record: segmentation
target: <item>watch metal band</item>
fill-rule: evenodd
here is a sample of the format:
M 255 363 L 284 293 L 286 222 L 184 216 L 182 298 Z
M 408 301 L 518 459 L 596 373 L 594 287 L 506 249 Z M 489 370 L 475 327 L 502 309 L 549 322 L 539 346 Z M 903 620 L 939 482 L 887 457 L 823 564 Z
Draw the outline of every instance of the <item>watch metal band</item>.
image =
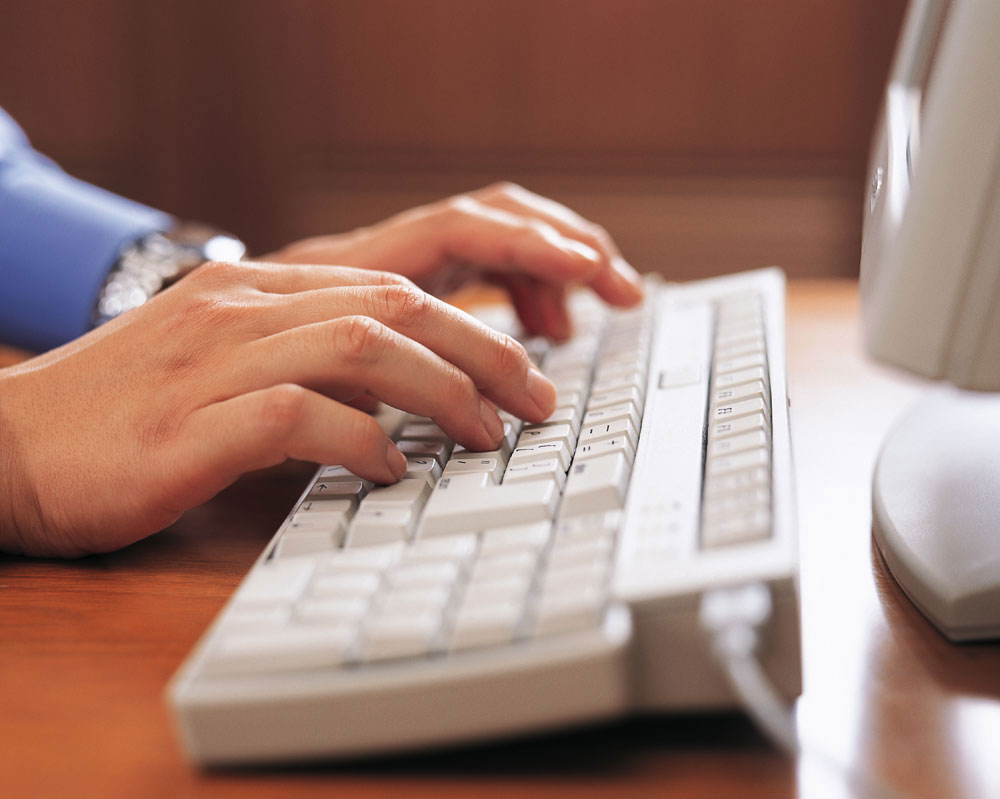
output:
M 144 303 L 160 290 L 209 260 L 238 261 L 246 254 L 245 245 L 234 236 L 197 223 L 183 223 L 166 232 L 154 232 L 143 236 L 124 248 L 102 287 L 92 318 L 95 327 L 100 325 Z

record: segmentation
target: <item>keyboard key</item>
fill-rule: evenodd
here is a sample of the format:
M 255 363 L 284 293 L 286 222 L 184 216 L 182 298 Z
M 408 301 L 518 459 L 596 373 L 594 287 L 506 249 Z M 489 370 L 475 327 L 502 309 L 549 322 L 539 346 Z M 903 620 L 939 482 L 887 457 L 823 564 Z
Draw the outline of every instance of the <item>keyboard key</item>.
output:
M 301 514 L 307 514 L 318 513 L 322 514 L 331 513 L 341 513 L 345 515 L 349 518 L 353 513 L 356 508 L 356 504 L 353 498 L 343 499 L 327 498 L 319 500 L 305 500 L 296 510 L 296 518 Z
M 600 439 L 592 443 L 581 443 L 578 447 L 574 457 L 577 462 L 591 458 L 620 452 L 624 454 L 630 466 L 634 461 L 635 449 L 627 438 L 622 437 Z
M 425 614 L 399 614 L 379 615 L 370 620 L 366 627 L 362 652 L 363 660 L 370 662 L 429 654 L 433 638 L 440 624 L 439 616 L 435 612 Z
M 300 596 L 313 573 L 314 565 L 312 560 L 294 559 L 292 560 L 264 562 L 253 569 L 236 592 L 234 602 L 239 605 L 251 605 L 260 606 L 294 601 Z
M 568 469 L 572 456 L 572 452 L 563 441 L 556 441 L 524 446 L 516 448 L 511 456 L 508 467 L 544 460 L 557 459 L 564 472 Z
M 748 543 L 765 540 L 771 536 L 771 515 L 769 507 L 761 507 L 751 513 L 734 516 L 716 521 L 709 521 L 703 525 L 702 534 L 702 547 L 707 548 L 717 548 Z
M 626 419 L 630 421 L 635 429 L 639 429 L 641 422 L 641 406 L 631 401 L 627 401 L 590 410 L 584 415 L 583 424 L 588 427 Z
M 575 434 L 579 430 L 581 419 L 580 414 L 575 407 L 568 406 L 560 408 L 558 407 L 542 424 L 546 425 L 561 424 L 566 424 L 570 426 Z
M 760 366 L 753 368 L 716 376 L 713 380 L 713 390 L 719 390 L 723 388 L 729 387 L 751 382 L 760 381 L 766 385 L 768 384 L 767 372 Z
M 603 593 L 579 590 L 574 592 L 544 595 L 537 607 L 533 631 L 536 637 L 548 636 L 598 627 L 601 622 L 606 603 Z
M 327 559 L 322 561 L 318 565 L 318 572 L 322 574 L 333 574 L 348 571 L 378 571 L 388 567 L 398 561 L 404 551 L 403 542 L 393 542 L 388 544 L 363 548 L 339 550 Z
M 315 597 L 369 597 L 377 591 L 382 582 L 382 576 L 378 571 L 360 570 L 354 571 L 346 571 L 341 573 L 321 575 L 315 578 L 309 588 L 309 595 Z
M 735 472 L 720 475 L 706 474 L 705 489 L 706 496 L 743 490 L 769 485 L 770 481 L 770 468 L 760 466 L 748 468 Z
M 397 447 L 405 456 L 431 457 L 435 459 L 443 469 L 452 450 L 453 446 L 450 442 L 427 440 L 405 440 L 397 442 Z
M 756 381 L 733 386 L 716 389 L 712 395 L 711 401 L 713 405 L 729 404 L 744 400 L 761 399 L 767 406 L 770 401 L 770 395 L 763 381 Z
M 396 508 L 402 506 L 417 508 L 422 507 L 431 492 L 431 487 L 425 479 L 403 478 L 397 483 L 372 489 L 361 504 L 362 511 L 374 508 Z
M 556 486 L 557 491 L 561 492 L 565 486 L 566 470 L 557 458 L 550 458 L 544 460 L 532 461 L 519 464 L 513 462 L 505 473 L 503 481 L 505 485 L 530 480 L 547 480 L 553 482 Z
M 480 551 L 482 555 L 489 555 L 524 550 L 536 553 L 545 547 L 551 535 L 552 525 L 548 522 L 539 522 L 531 524 L 503 527 L 483 530 Z
M 703 519 L 707 522 L 723 521 L 738 516 L 744 516 L 770 507 L 771 495 L 767 488 L 760 486 L 729 493 L 717 493 L 706 497 L 702 507 Z
M 420 533 L 420 537 L 479 531 L 492 527 L 501 519 L 508 524 L 518 524 L 549 520 L 553 518 L 559 495 L 552 483 L 545 481 L 532 481 L 480 488 L 453 481 L 446 484 L 443 477 L 426 506 Z
M 628 461 L 622 452 L 593 458 L 574 463 L 569 473 L 560 516 L 569 516 L 606 510 L 620 509 L 624 504 L 630 473 Z
M 340 544 L 339 536 L 342 535 L 342 526 L 337 534 L 322 530 L 295 531 L 288 528 L 277 544 L 276 557 L 281 558 L 294 557 L 332 551 Z
M 411 456 L 407 458 L 407 470 L 404 476 L 405 479 L 424 479 L 432 489 L 435 485 L 443 470 L 441 465 L 432 457 Z
M 300 600 L 295 607 L 296 618 L 300 621 L 306 623 L 320 623 L 325 624 L 355 622 L 361 619 L 369 609 L 370 603 L 367 597 L 330 597 L 326 598 L 308 598 Z
M 768 447 L 769 439 L 764 430 L 758 429 L 753 431 L 731 436 L 719 438 L 711 441 L 708 450 L 710 456 L 714 457 Z
M 722 375 L 733 372 L 759 367 L 766 367 L 766 354 L 762 352 L 755 354 L 718 360 L 715 364 L 714 369 L 715 374 Z
M 763 412 L 759 411 L 739 418 L 724 418 L 713 423 L 709 430 L 710 438 L 714 440 L 727 436 L 742 434 L 758 430 L 767 433 L 769 429 L 767 417 Z
M 474 455 L 470 457 L 454 457 L 449 460 L 445 467 L 442 477 L 452 477 L 458 474 L 469 473 L 483 473 L 487 474 L 491 483 L 497 484 L 501 481 L 505 464 L 504 460 L 499 457 L 478 457 Z
M 636 428 L 629 419 L 620 419 L 616 421 L 584 426 L 581 430 L 579 441 L 580 446 L 587 444 L 595 444 L 603 440 L 625 437 L 634 449 L 638 442 L 638 434 Z
M 733 454 L 712 456 L 707 459 L 706 468 L 706 474 L 715 477 L 756 467 L 770 467 L 770 451 L 765 447 L 756 447 L 756 448 Z
M 462 607 L 457 616 L 450 637 L 449 646 L 453 651 L 465 649 L 503 644 L 513 640 L 522 612 L 521 602 L 505 602 L 488 605 L 474 605 Z
M 384 615 L 417 615 L 440 616 L 448 602 L 451 594 L 450 585 L 422 585 L 394 587 L 384 592 L 376 598 L 377 612 Z
M 511 577 L 528 577 L 535 569 L 537 565 L 537 553 L 524 549 L 499 552 L 495 551 L 482 554 L 473 567 L 470 582 L 474 584 L 495 579 L 501 580 Z
M 417 519 L 417 512 L 412 506 L 387 504 L 370 507 L 362 506 L 353 519 L 345 544 L 348 548 L 372 546 L 401 541 L 409 539 Z
M 555 538 L 557 542 L 565 540 L 589 540 L 599 538 L 614 539 L 621 522 L 622 515 L 620 511 L 614 510 L 560 519 L 555 529 Z
M 572 450 L 576 444 L 576 434 L 569 424 L 554 424 L 552 425 L 526 425 L 521 434 L 518 441 L 518 448 L 548 442 L 561 441 L 565 443 L 567 449 Z
M 385 577 L 387 585 L 393 589 L 407 590 L 420 588 L 424 589 L 443 588 L 447 591 L 457 578 L 460 570 L 456 564 L 445 562 L 429 563 L 405 562 L 388 571 Z
M 446 443 L 451 442 L 449 437 L 435 422 L 411 421 L 405 425 L 399 437 L 400 440 L 435 441 Z
M 767 407 L 762 399 L 751 399 L 729 403 L 725 403 L 714 406 L 711 415 L 711 421 L 713 422 L 737 418 L 743 416 L 767 413 Z
M 339 480 L 320 480 L 315 483 L 307 496 L 306 501 L 349 500 L 356 506 L 368 492 L 372 484 L 356 478 Z
M 483 607 L 491 607 L 502 604 L 509 604 L 519 609 L 523 608 L 532 582 L 532 573 L 520 573 L 515 575 L 507 575 L 491 574 L 468 584 L 462 597 L 462 608 Z
M 469 533 L 435 538 L 424 539 L 416 541 L 404 550 L 403 560 L 408 563 L 425 563 L 446 562 L 464 565 L 475 555 L 478 544 L 477 535 Z
M 204 663 L 205 672 L 209 675 L 267 673 L 333 667 L 344 662 L 355 635 L 354 625 L 348 624 L 343 626 L 300 626 L 262 631 L 258 633 L 233 633 L 220 635 L 210 648 Z
M 592 394 L 587 404 L 587 414 L 603 408 L 619 405 L 623 403 L 631 403 L 637 408 L 643 407 L 644 397 L 644 390 L 633 385 L 608 391 Z

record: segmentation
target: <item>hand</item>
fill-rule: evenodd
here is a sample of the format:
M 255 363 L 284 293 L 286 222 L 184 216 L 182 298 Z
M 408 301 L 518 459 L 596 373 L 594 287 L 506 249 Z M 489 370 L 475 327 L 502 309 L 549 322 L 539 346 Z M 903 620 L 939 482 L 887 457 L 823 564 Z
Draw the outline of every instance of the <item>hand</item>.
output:
M 555 388 L 532 367 L 521 345 L 392 274 L 342 267 L 212 263 L 205 265 L 145 305 L 63 347 L 0 373 L 0 549 L 28 554 L 72 556 L 115 549 L 166 527 L 188 508 L 205 501 L 246 472 L 293 458 L 345 465 L 360 476 L 381 483 L 395 482 L 405 472 L 405 458 L 370 416 L 343 403 L 366 394 L 434 420 L 455 440 L 477 450 L 496 448 L 503 432 L 492 402 L 528 420 L 541 421 L 555 408 Z
M 297 242 L 267 258 L 290 263 L 334 263 L 401 273 L 438 296 L 480 275 L 506 287 L 527 331 L 561 340 L 571 333 L 565 298 L 566 284 L 585 283 L 612 305 L 630 306 L 642 298 L 641 282 L 636 272 L 623 258 L 607 232 L 563 206 L 510 183 L 499 183 L 478 191 L 407 211 L 375 225 L 348 234 L 318 237 Z

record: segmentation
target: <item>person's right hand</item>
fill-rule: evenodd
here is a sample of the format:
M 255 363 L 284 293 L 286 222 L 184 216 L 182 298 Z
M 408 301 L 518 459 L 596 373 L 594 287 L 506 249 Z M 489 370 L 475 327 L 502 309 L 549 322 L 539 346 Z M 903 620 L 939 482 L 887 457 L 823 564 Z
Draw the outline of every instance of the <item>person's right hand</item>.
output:
M 405 473 L 405 458 L 370 416 L 344 403 L 366 393 L 411 413 L 433 418 L 453 439 L 475 450 L 497 447 L 503 429 L 492 402 L 529 421 L 541 421 L 554 410 L 555 388 L 535 370 L 520 344 L 420 290 L 398 275 L 344 267 L 214 263 L 205 265 L 145 305 L 67 345 L 0 374 L 0 549 L 24 554 L 73 556 L 116 549 L 168 526 L 185 510 L 209 499 L 244 472 L 274 465 L 288 458 L 344 464 L 356 474 L 379 483 L 393 482 Z

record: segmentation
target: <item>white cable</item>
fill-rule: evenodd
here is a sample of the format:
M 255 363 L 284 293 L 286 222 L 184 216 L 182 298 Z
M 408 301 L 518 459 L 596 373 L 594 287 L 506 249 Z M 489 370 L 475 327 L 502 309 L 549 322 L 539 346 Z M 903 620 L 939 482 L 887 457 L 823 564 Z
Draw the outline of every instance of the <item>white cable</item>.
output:
M 710 639 L 713 654 L 723 669 L 731 687 L 764 733 L 779 747 L 790 754 L 795 754 L 799 748 L 794 717 L 764 672 L 756 656 L 760 638 L 759 630 L 770 620 L 772 613 L 771 595 L 767 586 L 760 582 L 741 586 L 714 589 L 703 594 L 699 614 L 701 626 Z
M 768 586 L 761 581 L 739 586 L 714 589 L 703 593 L 699 610 L 699 620 L 703 631 L 709 638 L 712 653 L 722 669 L 733 691 L 764 734 L 777 746 L 791 756 L 814 757 L 817 763 L 843 779 L 851 795 L 876 799 L 898 799 L 898 794 L 875 776 L 860 773 L 813 746 L 805 747 L 799 742 L 794 714 L 787 706 L 767 676 L 756 655 L 760 642 L 760 632 L 772 617 L 772 599 Z

